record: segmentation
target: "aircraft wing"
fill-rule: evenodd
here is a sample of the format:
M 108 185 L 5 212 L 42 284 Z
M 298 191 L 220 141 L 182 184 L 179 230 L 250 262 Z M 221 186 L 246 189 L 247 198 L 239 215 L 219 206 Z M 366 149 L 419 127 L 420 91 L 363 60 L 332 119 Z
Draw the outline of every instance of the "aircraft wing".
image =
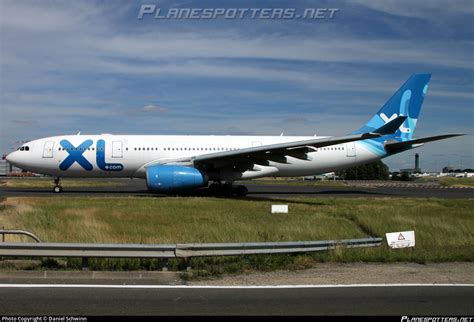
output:
M 380 137 L 384 135 L 395 133 L 405 120 L 407 116 L 400 116 L 381 127 L 371 132 L 338 137 L 320 138 L 259 146 L 236 150 L 213 153 L 195 156 L 190 160 L 195 167 L 210 167 L 217 168 L 230 165 L 239 165 L 244 168 L 250 167 L 254 164 L 268 165 L 270 161 L 281 163 L 287 163 L 287 156 L 303 160 L 311 160 L 307 153 L 315 151 L 319 148 L 344 143 Z
M 319 138 L 266 145 L 235 150 L 212 153 L 182 158 L 175 158 L 154 160 L 144 165 L 144 168 L 158 164 L 163 165 L 177 164 L 197 167 L 202 168 L 219 168 L 227 166 L 234 166 L 241 169 L 252 168 L 254 164 L 264 165 L 268 165 L 270 161 L 281 163 L 287 163 L 287 156 L 303 160 L 311 160 L 307 153 L 315 151 L 319 148 L 344 143 L 380 137 L 386 135 L 395 133 L 405 120 L 407 116 L 400 116 L 371 132 L 338 137 Z

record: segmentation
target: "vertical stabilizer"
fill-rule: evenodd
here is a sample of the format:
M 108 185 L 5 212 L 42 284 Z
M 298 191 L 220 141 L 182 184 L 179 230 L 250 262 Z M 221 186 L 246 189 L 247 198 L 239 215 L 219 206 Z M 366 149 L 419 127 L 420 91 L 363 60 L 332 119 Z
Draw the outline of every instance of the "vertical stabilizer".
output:
M 411 140 L 414 132 L 421 109 L 423 101 L 428 89 L 428 84 L 432 74 L 413 74 L 382 107 L 365 125 L 358 130 L 353 134 L 368 132 L 381 127 L 385 124 L 399 116 L 407 116 L 407 118 L 396 132 L 389 138 L 399 141 L 404 141 Z

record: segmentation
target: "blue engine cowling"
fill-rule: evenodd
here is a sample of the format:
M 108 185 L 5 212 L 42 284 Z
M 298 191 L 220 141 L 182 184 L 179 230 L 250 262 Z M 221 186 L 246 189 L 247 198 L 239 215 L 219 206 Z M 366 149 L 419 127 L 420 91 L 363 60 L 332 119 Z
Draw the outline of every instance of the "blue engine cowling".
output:
M 161 192 L 176 191 L 197 188 L 207 185 L 207 178 L 198 169 L 186 166 L 170 165 L 155 165 L 146 168 L 146 177 L 148 189 L 154 191 Z

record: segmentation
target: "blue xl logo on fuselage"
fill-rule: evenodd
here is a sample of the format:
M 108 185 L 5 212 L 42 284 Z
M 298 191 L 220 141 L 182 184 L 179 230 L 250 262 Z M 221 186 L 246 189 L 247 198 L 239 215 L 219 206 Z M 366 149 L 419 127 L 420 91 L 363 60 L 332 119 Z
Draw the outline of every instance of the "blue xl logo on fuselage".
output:
M 101 139 L 97 141 L 96 157 L 96 161 L 99 168 L 106 171 L 122 171 L 123 169 L 123 165 L 118 163 L 106 163 L 105 160 L 105 141 Z
M 88 139 L 78 146 L 76 147 L 67 140 L 61 140 L 60 143 L 63 149 L 69 153 L 68 157 L 59 165 L 59 168 L 64 171 L 68 169 L 76 162 L 83 168 L 87 171 L 93 171 L 93 166 L 82 154 L 92 146 L 93 142 L 92 140 Z M 108 171 L 123 171 L 123 165 L 119 163 L 105 163 L 105 141 L 101 139 L 97 141 L 96 154 L 96 161 L 97 165 L 101 170 Z
M 93 168 L 92 164 L 82 155 L 94 142 L 90 139 L 85 141 L 77 147 L 73 146 L 68 140 L 61 140 L 60 145 L 64 148 L 62 149 L 69 153 L 68 157 L 59 165 L 59 168 L 64 171 L 70 167 L 76 162 L 86 170 L 90 172 Z

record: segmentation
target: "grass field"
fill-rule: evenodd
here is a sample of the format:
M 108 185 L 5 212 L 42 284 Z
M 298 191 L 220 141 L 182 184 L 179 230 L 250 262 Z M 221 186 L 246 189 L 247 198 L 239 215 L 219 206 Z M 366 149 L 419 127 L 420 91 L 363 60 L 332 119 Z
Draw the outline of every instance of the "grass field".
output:
M 267 184 L 279 185 L 292 186 L 311 186 L 334 187 L 348 187 L 352 184 L 346 181 L 322 180 L 293 180 L 271 179 L 256 179 L 254 180 L 240 181 L 241 184 L 254 184 L 257 182 Z
M 0 186 L 12 187 L 17 188 L 48 188 L 52 189 L 54 185 L 52 178 L 34 178 L 28 179 L 23 178 L 19 179 L 8 179 L 0 180 Z M 109 187 L 118 186 L 122 184 L 120 181 L 107 181 L 91 180 L 63 179 L 61 181 L 61 185 L 66 188 L 91 187 Z
M 358 238 L 369 236 L 384 237 L 386 232 L 412 230 L 416 232 L 416 248 L 392 250 L 385 246 L 373 249 L 338 249 L 328 252 L 294 255 L 277 255 L 195 259 L 192 266 L 213 274 L 225 272 L 240 272 L 250 270 L 268 270 L 280 268 L 299 268 L 323 261 L 349 262 L 356 261 L 378 261 L 382 262 L 401 261 L 425 262 L 430 261 L 472 261 L 474 257 L 474 200 L 457 200 L 406 198 L 350 198 L 298 198 L 283 200 L 264 200 L 174 197 L 170 198 L 142 197 L 118 198 L 58 197 L 42 198 L 12 197 L 2 201 L 0 208 L 0 227 L 12 229 L 23 229 L 33 232 L 46 242 L 129 243 L 182 243 L 319 240 Z M 92 269 L 156 269 L 156 260 L 96 260 L 91 262 Z M 289 205 L 289 214 L 270 214 L 271 204 L 284 203 Z M 28 241 L 23 237 L 9 237 L 6 241 Z M 68 260 L 70 266 L 79 265 L 79 260 Z
M 425 182 L 438 183 L 442 186 L 449 187 L 474 187 L 474 178 L 466 178 L 444 177 L 436 178 L 432 177 L 424 177 L 416 180 L 415 182 Z
M 445 177 L 440 179 L 440 183 L 442 186 L 457 187 L 474 187 L 474 178 L 459 178 Z

